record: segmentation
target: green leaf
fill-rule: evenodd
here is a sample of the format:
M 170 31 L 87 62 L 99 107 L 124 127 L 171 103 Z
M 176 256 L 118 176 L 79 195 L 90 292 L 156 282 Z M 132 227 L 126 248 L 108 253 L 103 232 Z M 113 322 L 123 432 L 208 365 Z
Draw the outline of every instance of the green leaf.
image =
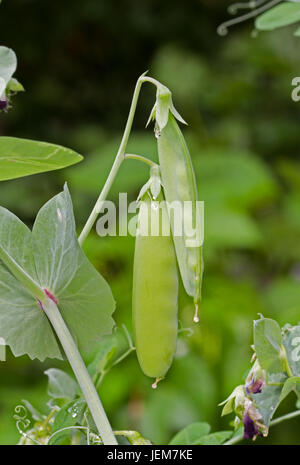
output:
M 100 341 L 96 345 L 94 356 L 92 362 L 88 366 L 88 370 L 92 378 L 93 377 L 101 372 L 106 366 L 109 361 L 114 355 L 116 351 L 117 347 L 117 343 L 116 339 L 113 334 L 113 336 L 109 336 L 105 337 Z
M 61 358 L 61 353 L 47 317 L 41 309 L 37 302 L 24 286 L 17 281 L 17 280 L 0 260 L 0 335 L 10 347 L 15 356 L 19 356 L 24 354 L 28 354 L 30 358 L 37 358 L 41 360 L 45 358 L 45 353 L 49 357 Z M 32 251 L 31 234 L 30 230 L 14 215 L 4 208 L 0 207 L 0 244 L 14 259 L 24 270 L 30 276 L 37 281 L 36 269 Z
M 0 181 L 12 179 L 30 175 L 60 169 L 72 165 L 81 161 L 83 157 L 72 150 L 58 145 L 42 142 L 4 136 L 0 138 Z
M 300 37 L 300 27 L 294 32 L 294 36 L 299 37 Z
M 111 332 L 114 323 L 111 316 L 115 305 L 111 291 L 105 280 L 90 263 L 79 245 L 77 240 L 71 199 L 66 186 L 64 191 L 49 201 L 41 210 L 37 217 L 32 234 L 20 220 L 7 210 L 0 208 L 0 246 L 34 282 L 51 292 L 58 301 L 58 305 L 63 317 L 77 341 L 80 349 L 89 347 L 100 337 Z M 17 280 L 0 259 L 0 336 L 4 338 L 16 356 L 25 354 L 43 361 L 46 357 L 61 358 L 61 350 L 48 319 L 37 301 L 21 283 Z
M 219 432 L 208 434 L 210 435 L 205 435 L 201 437 L 201 438 L 197 444 L 200 445 L 220 445 L 224 443 L 227 440 L 232 437 L 233 432 L 231 431 L 219 431 Z
M 199 443 L 200 439 L 204 436 L 208 435 L 210 429 L 210 425 L 204 422 L 200 422 L 198 423 L 194 423 L 188 426 L 176 434 L 170 442 L 169 445 L 194 445 Z
M 17 59 L 15 54 L 13 50 L 8 48 L 4 46 L 0 46 L 0 78 L 2 78 L 5 84 L 5 85 L 4 89 L 13 75 L 16 69 L 17 65 Z M 3 90 L 1 93 L 2 94 Z
M 255 349 L 261 368 L 265 370 L 269 376 L 269 374 L 279 374 L 285 372 L 286 368 L 284 360 L 282 357 L 282 339 L 280 327 L 276 321 L 262 317 L 261 319 L 254 321 L 254 343 Z
M 52 439 L 49 441 L 49 445 L 55 445 L 60 444 L 70 437 L 72 433 L 74 434 L 75 429 L 72 429 L 61 431 L 63 428 L 67 428 L 75 425 L 81 421 L 83 414 L 86 408 L 86 402 L 83 400 L 76 400 L 69 403 L 60 409 L 55 418 L 52 429 L 52 435 L 56 432 Z
M 282 402 L 293 390 L 297 395 L 299 398 L 300 396 L 300 377 L 292 377 L 287 379 L 282 389 L 280 398 L 280 402 Z
M 293 3 L 283 3 L 285 4 L 278 5 L 273 8 L 265 13 L 261 15 L 256 19 L 255 24 L 256 28 L 260 30 L 272 30 L 295 23 L 300 21 L 300 5 Z
M 74 399 L 77 393 L 78 389 L 78 384 L 73 378 L 63 371 L 55 368 L 51 368 L 44 372 L 48 377 L 48 385 L 47 392 L 49 396 L 55 399 L 64 399 L 69 401 Z
M 273 416 L 277 408 L 281 401 L 280 397 L 281 397 L 282 386 L 274 386 L 266 385 L 260 393 L 255 394 L 251 394 L 251 399 L 252 397 L 253 402 L 258 409 L 262 417 L 262 423 L 268 427 Z
M 284 328 L 283 340 L 283 344 L 285 348 L 288 364 L 292 373 L 296 377 L 300 377 L 300 325 L 296 326 L 288 326 Z
M 58 300 L 58 306 L 64 319 L 78 343 L 80 349 L 89 349 L 92 343 L 105 334 L 110 334 L 114 323 L 111 315 L 114 310 L 115 305 L 110 288 L 105 280 L 90 263 L 79 245 L 76 234 L 75 223 L 71 198 L 67 186 L 65 186 L 64 192 L 60 193 L 43 206 L 37 216 L 33 229 L 33 245 L 36 268 L 40 284 L 43 288 L 47 288 Z

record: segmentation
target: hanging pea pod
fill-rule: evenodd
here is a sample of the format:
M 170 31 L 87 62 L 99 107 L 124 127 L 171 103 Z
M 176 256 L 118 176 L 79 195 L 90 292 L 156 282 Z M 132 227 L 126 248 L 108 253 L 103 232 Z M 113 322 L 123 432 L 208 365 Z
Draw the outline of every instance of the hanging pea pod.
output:
M 178 324 L 177 320 L 178 306 L 177 302 L 178 296 L 178 281 L 175 251 L 171 234 L 167 211 L 162 193 L 158 193 L 157 200 L 153 200 L 150 189 L 143 195 L 139 210 L 134 261 L 133 290 L 133 323 L 137 356 L 142 370 L 147 376 L 157 378 L 152 388 L 156 388 L 157 382 L 165 376 L 171 365 L 176 348 Z M 165 220 L 168 224 L 169 234 L 164 236 Z
M 194 322 L 198 322 L 198 305 L 201 299 L 201 291 L 203 271 L 203 253 L 202 249 L 203 241 L 203 203 L 198 201 L 196 181 L 191 159 L 186 143 L 176 120 L 184 121 L 174 108 L 170 92 L 166 87 L 161 85 L 157 91 L 157 100 L 150 117 L 156 119 L 155 132 L 157 140 L 162 183 L 169 210 L 171 225 L 178 263 L 183 283 L 187 294 L 194 298 L 195 308 Z M 178 202 L 182 213 L 182 229 L 178 231 L 178 217 L 172 216 L 171 206 Z

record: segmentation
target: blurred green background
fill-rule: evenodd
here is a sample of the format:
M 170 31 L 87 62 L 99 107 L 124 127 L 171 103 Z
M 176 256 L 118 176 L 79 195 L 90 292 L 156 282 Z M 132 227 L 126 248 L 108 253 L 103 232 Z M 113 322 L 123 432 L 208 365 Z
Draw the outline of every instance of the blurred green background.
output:
M 230 418 L 221 419 L 218 404 L 243 380 L 250 365 L 253 320 L 259 312 L 284 324 L 296 324 L 300 319 L 300 216 L 299 105 L 291 100 L 291 79 L 300 74 L 299 41 L 288 29 L 252 36 L 253 23 L 249 22 L 232 29 L 226 37 L 218 37 L 216 27 L 229 16 L 225 10 L 232 1 L 192 0 L 185 2 L 178 0 L 121 0 L 117 1 L 93 0 L 3 0 L 0 18 L 3 44 L 16 50 L 19 63 L 16 75 L 26 89 L 26 93 L 16 96 L 10 113 L 1 115 L 0 135 L 34 138 L 67 145 L 85 155 L 85 162 L 71 169 L 0 183 L 0 204 L 12 210 L 30 225 L 42 204 L 59 191 L 67 179 L 73 198 L 78 228 L 82 226 L 108 173 L 122 135 L 136 79 L 145 70 L 171 88 L 176 106 L 189 125 L 184 131 L 189 144 L 198 182 L 200 199 L 205 200 L 205 276 L 199 328 L 192 326 L 192 303 L 180 289 L 180 320 L 183 328 L 193 327 L 193 335 L 181 332 L 176 358 L 167 378 L 154 393 L 151 382 L 141 374 L 134 354 L 113 369 L 105 379 L 100 392 L 114 428 L 136 429 L 156 443 L 165 443 L 181 428 L 194 421 L 208 421 L 214 430 L 227 429 Z M 62 367 L 66 365 L 51 360 L 44 364 L 22 357 L 16 360 L 8 352 L 7 363 L 0 363 L 0 444 L 16 444 L 18 435 L 13 416 L 15 407 L 24 397 L 43 410 L 47 401 L 45 369 L 53 366 Z M 100 238 L 94 235 L 86 243 L 85 252 L 111 285 L 117 304 L 115 320 L 131 329 L 131 291 L 134 242 L 132 238 Z M 154 99 L 154 88 L 144 85 L 128 150 L 156 159 L 156 145 L 152 129 L 144 130 Z M 109 197 L 116 200 L 118 191 L 127 192 L 133 201 L 147 177 L 147 168 L 131 160 L 123 165 Z M 271 428 L 270 438 L 256 443 L 299 444 L 299 419 Z M 288 398 L 278 413 L 285 413 L 294 408 L 295 398 Z

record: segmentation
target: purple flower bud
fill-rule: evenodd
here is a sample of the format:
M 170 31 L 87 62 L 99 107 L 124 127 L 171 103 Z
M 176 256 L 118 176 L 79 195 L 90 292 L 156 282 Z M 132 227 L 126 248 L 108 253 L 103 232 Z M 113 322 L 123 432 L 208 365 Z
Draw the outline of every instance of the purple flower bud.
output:
M 244 439 L 252 439 L 261 434 L 258 427 L 250 417 L 248 413 L 246 412 L 243 417 L 244 433 Z
M 7 110 L 9 103 L 9 101 L 7 97 L 3 97 L 3 95 L 0 100 L 0 112 L 1 110 L 5 111 Z

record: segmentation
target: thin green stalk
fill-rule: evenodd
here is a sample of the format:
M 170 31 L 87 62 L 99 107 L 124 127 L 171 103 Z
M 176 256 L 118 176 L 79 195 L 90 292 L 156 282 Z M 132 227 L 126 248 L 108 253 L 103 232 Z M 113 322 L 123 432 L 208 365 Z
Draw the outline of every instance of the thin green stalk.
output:
M 134 349 L 136 348 L 132 347 L 130 348 L 119 357 L 112 365 L 112 367 L 116 366 L 118 364 L 122 361 L 134 351 L 136 350 Z
M 126 159 L 131 159 L 139 161 L 144 163 L 151 167 L 152 167 L 158 164 L 149 159 L 143 156 L 135 154 L 125 154 L 124 157 Z
M 144 81 L 144 73 L 138 80 L 136 84 L 130 109 L 126 125 L 119 149 L 112 167 L 111 170 L 98 199 L 86 223 L 78 239 L 80 245 L 82 245 L 92 228 L 94 224 L 97 219 L 102 203 L 106 198 L 108 194 L 112 184 L 125 157 L 125 153 L 127 144 L 132 127 L 134 117 L 141 87 Z
M 71 334 L 62 317 L 55 303 L 51 300 L 47 299 L 46 303 L 43 304 L 43 308 L 55 331 L 60 341 L 79 384 L 96 425 L 103 442 L 106 445 L 118 445 L 111 427 L 94 385 Z
M 157 87 L 159 87 L 163 85 L 158 81 L 155 79 L 145 75 L 142 75 L 140 79 L 141 79 L 142 83 L 147 82 L 152 84 Z
M 284 421 L 300 416 L 300 409 L 295 411 L 277 418 L 271 421 L 270 423 L 270 427 L 273 426 L 274 426 Z M 223 444 L 224 445 L 233 445 L 238 443 L 242 441 L 243 440 L 243 436 L 242 434 L 234 437 Z
M 97 391 L 98 390 L 104 378 L 109 372 L 111 369 L 122 361 L 134 351 L 136 350 L 135 347 L 130 347 L 127 351 L 120 356 L 107 370 L 104 369 L 101 371 L 97 381 L 95 383 Z
M 101 208 L 102 204 L 106 199 L 113 182 L 121 165 L 125 158 L 134 158 L 147 163 L 153 166 L 151 161 L 143 157 L 136 155 L 125 155 L 126 148 L 132 127 L 134 117 L 139 96 L 142 84 L 145 82 L 149 82 L 157 87 L 161 85 L 157 80 L 147 76 L 146 77 L 144 72 L 137 81 L 135 88 L 127 121 L 121 143 L 112 167 L 108 177 L 92 211 L 78 239 L 80 245 L 82 245 L 87 237 L 96 221 Z
M 53 438 L 55 435 L 59 434 L 64 431 L 69 430 L 83 430 L 87 431 L 87 434 L 88 436 L 89 428 L 84 426 L 68 426 L 70 427 L 65 427 L 58 430 L 53 433 L 48 439 L 47 445 L 48 444 L 50 444 L 50 442 Z

